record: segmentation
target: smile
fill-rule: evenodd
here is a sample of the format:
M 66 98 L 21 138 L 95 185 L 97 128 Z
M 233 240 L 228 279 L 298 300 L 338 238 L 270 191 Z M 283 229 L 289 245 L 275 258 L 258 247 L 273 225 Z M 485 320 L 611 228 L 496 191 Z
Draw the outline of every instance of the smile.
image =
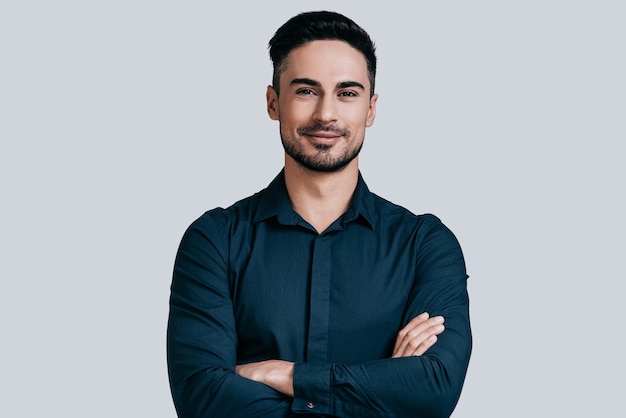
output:
M 343 136 L 336 133 L 324 131 L 320 131 L 314 132 L 304 134 L 307 139 L 315 145 L 331 145 L 338 141 Z

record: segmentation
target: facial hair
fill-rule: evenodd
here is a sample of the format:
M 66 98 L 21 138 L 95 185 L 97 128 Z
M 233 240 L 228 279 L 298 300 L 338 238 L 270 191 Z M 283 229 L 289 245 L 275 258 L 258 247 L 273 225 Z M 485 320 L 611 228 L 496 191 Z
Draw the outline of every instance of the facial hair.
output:
M 356 149 L 351 150 L 347 148 L 339 155 L 333 157 L 330 152 L 332 148 L 338 145 L 313 144 L 317 152 L 315 155 L 307 155 L 301 142 L 297 141 L 287 141 L 281 131 L 280 135 L 283 147 L 286 153 L 296 161 L 301 166 L 311 171 L 328 173 L 340 171 L 358 156 L 363 144 L 363 140 Z M 325 126 L 318 124 L 299 127 L 296 132 L 301 136 L 319 131 L 330 132 L 345 138 L 350 138 L 351 134 L 350 130 L 346 128 L 339 128 L 332 126 Z

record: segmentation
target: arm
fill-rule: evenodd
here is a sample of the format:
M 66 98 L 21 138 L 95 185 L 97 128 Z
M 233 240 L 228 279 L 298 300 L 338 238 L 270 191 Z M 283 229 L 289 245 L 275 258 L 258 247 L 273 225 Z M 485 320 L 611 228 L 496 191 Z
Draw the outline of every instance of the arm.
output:
M 307 402 L 317 403 L 324 408 L 324 412 L 340 416 L 359 416 L 363 417 L 386 416 L 415 416 L 423 418 L 449 417 L 459 399 L 469 360 L 471 348 L 471 337 L 465 265 L 460 247 L 454 235 L 436 218 L 430 217 L 420 228 L 427 228 L 422 240 L 416 246 L 416 263 L 415 281 L 408 298 L 404 325 L 423 312 L 445 317 L 445 331 L 437 336 L 437 341 L 424 355 L 385 359 L 359 364 L 308 364 L 297 363 L 294 368 L 294 379 L 295 405 L 304 410 Z
M 416 248 L 416 263 L 415 281 L 408 298 L 404 325 L 423 312 L 445 317 L 445 331 L 437 336 L 437 341 L 424 355 L 385 359 L 359 364 L 296 364 L 294 368 L 294 379 L 295 405 L 305 410 L 307 402 L 318 403 L 331 414 L 342 416 L 360 416 L 364 417 L 385 416 L 415 416 L 423 418 L 449 417 L 459 398 L 469 361 L 471 346 L 471 337 L 465 265 L 460 247 L 454 235 L 436 218 L 430 217 L 420 228 L 428 228 Z
M 398 334 L 394 348 L 392 358 L 412 356 L 422 356 L 437 340 L 437 336 L 445 329 L 443 325 L 444 317 L 429 318 L 428 313 L 423 313 L 410 321 Z M 277 391 L 290 397 L 294 397 L 293 380 L 294 363 L 282 360 L 266 360 L 236 366 L 236 373 L 244 377 L 269 386 Z
M 210 215 L 204 215 L 189 228 L 182 239 L 175 263 L 171 292 L 168 328 L 168 365 L 171 390 L 179 418 L 196 418 L 221 416 L 236 417 L 292 417 L 291 399 L 265 385 L 243 378 L 235 373 L 237 337 L 227 274 L 227 246 L 220 238 L 224 236 Z
M 415 416 L 424 418 L 449 417 L 458 400 L 469 361 L 471 346 L 465 267 L 459 245 L 450 231 L 437 221 L 431 225 L 431 229 L 420 246 L 415 284 L 409 296 L 404 328 L 399 332 L 392 358 L 352 365 L 324 363 L 291 363 L 274 360 L 252 364 L 237 368 L 241 375 L 267 384 L 287 394 L 295 393 L 294 410 L 341 416 L 377 417 Z M 445 316 L 446 331 L 435 327 L 442 325 L 440 316 L 429 318 L 419 314 L 425 311 Z

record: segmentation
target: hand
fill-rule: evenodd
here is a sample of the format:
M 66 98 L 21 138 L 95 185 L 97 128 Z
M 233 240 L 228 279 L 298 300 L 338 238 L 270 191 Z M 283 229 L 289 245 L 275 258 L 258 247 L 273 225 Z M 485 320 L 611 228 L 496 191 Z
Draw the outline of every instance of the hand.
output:
M 247 364 L 237 365 L 235 370 L 237 374 L 245 378 L 265 384 L 271 387 L 275 390 L 291 397 L 294 397 L 293 378 L 294 363 L 281 360 L 266 360 Z
M 412 356 L 420 356 L 436 343 L 437 339 L 437 335 L 441 334 L 445 328 L 443 324 L 444 320 L 443 316 L 436 316 L 429 319 L 429 314 L 425 312 L 412 319 L 404 328 L 399 331 L 393 351 L 392 358 Z

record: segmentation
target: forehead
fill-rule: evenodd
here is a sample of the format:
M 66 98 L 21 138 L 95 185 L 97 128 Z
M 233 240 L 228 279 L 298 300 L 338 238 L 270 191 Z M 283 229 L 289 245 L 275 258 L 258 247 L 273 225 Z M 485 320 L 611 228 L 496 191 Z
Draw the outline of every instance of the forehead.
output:
M 362 53 L 345 42 L 337 40 L 320 40 L 309 42 L 292 50 L 288 55 L 281 73 L 281 85 L 283 77 L 290 80 L 294 78 L 305 77 L 320 81 L 332 79 L 343 81 L 358 81 L 365 85 L 369 86 L 368 72 L 366 59 Z

